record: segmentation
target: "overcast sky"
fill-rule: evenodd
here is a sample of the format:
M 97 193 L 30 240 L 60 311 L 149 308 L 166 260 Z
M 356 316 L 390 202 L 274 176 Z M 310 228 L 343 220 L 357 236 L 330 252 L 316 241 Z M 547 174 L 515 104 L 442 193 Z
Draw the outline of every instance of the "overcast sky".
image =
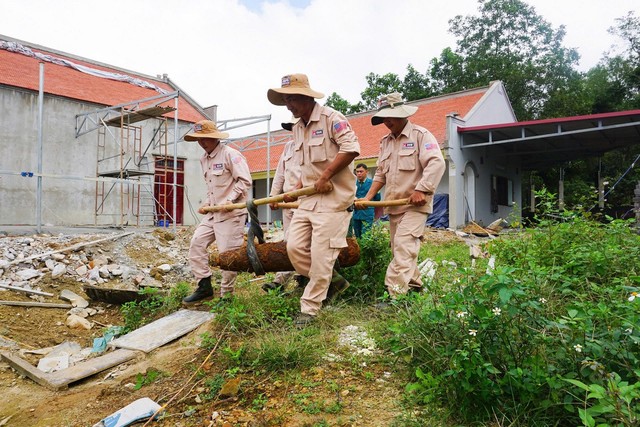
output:
M 382 75 L 391 72 L 404 77 L 408 63 L 424 74 L 430 60 L 447 47 L 455 48 L 455 39 L 448 32 L 448 21 L 456 15 L 477 14 L 478 0 L 108 0 L 0 0 L 0 34 L 152 76 L 165 73 L 182 89 L 203 106 L 218 105 L 218 119 L 227 119 L 272 115 L 271 130 L 278 129 L 290 116 L 285 107 L 272 106 L 267 100 L 266 93 L 270 87 L 279 87 L 281 76 L 298 72 L 308 74 L 312 88 L 325 94 L 337 93 L 352 103 L 357 102 L 366 86 L 365 76 L 371 72 Z M 620 42 L 607 33 L 607 29 L 615 24 L 614 20 L 637 8 L 638 0 L 527 0 L 555 28 L 566 25 L 565 46 L 576 48 L 581 56 L 580 69 L 586 70 L 595 65 L 611 44 Z M 231 137 L 237 137 L 266 131 L 266 123 L 259 127 L 231 130 Z

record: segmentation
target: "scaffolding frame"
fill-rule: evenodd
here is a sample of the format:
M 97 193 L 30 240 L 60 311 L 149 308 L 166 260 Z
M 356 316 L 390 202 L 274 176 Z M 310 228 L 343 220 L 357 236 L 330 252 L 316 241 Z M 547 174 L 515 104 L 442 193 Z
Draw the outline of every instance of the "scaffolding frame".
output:
M 170 222 L 175 225 L 177 184 L 176 180 L 177 150 L 178 135 L 178 106 L 179 90 L 170 93 L 120 104 L 83 114 L 76 115 L 76 139 L 80 136 L 97 130 L 96 178 L 117 178 L 113 180 L 103 179 L 96 180 L 94 221 L 97 226 L 100 216 L 110 216 L 114 219 L 113 223 L 121 226 L 132 225 L 157 225 L 158 209 L 162 209 L 163 218 L 170 218 Z M 173 171 L 166 168 L 156 171 L 154 162 L 158 159 L 171 159 L 168 152 L 169 140 L 168 119 L 165 115 L 174 112 L 174 136 Z M 143 128 L 142 123 L 152 119 L 156 125 L 149 140 L 143 144 Z M 173 212 L 167 212 L 158 199 L 166 201 L 170 192 L 174 195 Z M 106 209 L 107 198 L 119 198 L 119 210 L 115 212 Z M 161 181 L 165 184 L 159 187 L 163 193 L 156 199 L 155 182 L 158 173 L 164 174 Z M 169 173 L 173 175 L 173 185 L 166 184 Z M 148 160 L 147 155 L 151 152 L 154 158 Z M 174 106 L 166 105 L 173 100 Z

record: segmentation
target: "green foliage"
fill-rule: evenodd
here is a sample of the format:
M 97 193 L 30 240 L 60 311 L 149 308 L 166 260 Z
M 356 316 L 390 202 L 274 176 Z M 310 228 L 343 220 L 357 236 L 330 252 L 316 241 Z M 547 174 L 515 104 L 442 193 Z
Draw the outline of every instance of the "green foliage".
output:
M 136 329 L 162 316 L 175 311 L 180 308 L 182 299 L 189 294 L 189 284 L 185 282 L 180 282 L 170 289 L 168 294 L 164 294 L 155 288 L 144 288 L 139 292 L 148 296 L 148 298 L 139 302 L 134 301 L 125 303 L 121 307 L 121 312 L 125 321 L 123 333 L 127 333 Z
M 640 414 L 637 393 L 640 333 L 640 292 L 640 239 L 625 221 L 615 220 L 605 224 L 595 222 L 579 212 L 565 212 L 545 217 L 538 228 L 529 230 L 519 236 L 495 239 L 487 249 L 496 257 L 496 268 L 488 273 L 483 269 L 457 268 L 455 276 L 438 273 L 427 294 L 413 300 L 400 311 L 398 319 L 387 324 L 387 345 L 414 367 L 415 377 L 406 389 L 413 401 L 423 405 L 455 403 L 455 411 L 465 423 L 486 422 L 498 416 L 510 425 L 593 425 L 590 420 L 611 425 L 632 425 Z M 543 199 L 549 210 L 554 203 L 550 196 Z
M 296 312 L 299 311 L 299 302 L 293 298 L 285 298 L 277 292 L 272 291 L 266 294 L 262 293 L 236 296 L 230 301 L 215 308 L 216 314 L 216 323 L 226 325 L 233 332 L 250 332 L 269 325 L 280 325 L 291 322 Z M 216 301 L 212 301 L 212 305 L 216 306 Z
M 149 369 L 143 374 L 139 372 L 136 376 L 136 380 L 134 390 L 138 390 L 144 386 L 149 385 L 162 378 L 168 376 L 164 372 L 157 370 L 153 369 Z
M 202 395 L 203 400 L 207 401 L 215 399 L 218 395 L 224 384 L 226 380 L 225 376 L 222 374 L 215 374 L 214 376 L 205 380 L 204 385 L 206 392 Z
M 397 74 L 392 73 L 388 73 L 382 76 L 372 73 L 370 73 L 365 77 L 368 85 L 366 89 L 361 93 L 363 104 L 365 110 L 373 110 L 377 109 L 377 103 L 381 96 L 387 94 L 394 92 L 402 92 L 403 84 Z
M 323 349 L 313 340 L 295 333 L 283 334 L 276 331 L 263 331 L 261 335 L 245 345 L 241 356 L 235 360 L 240 366 L 256 370 L 262 370 L 270 372 L 283 372 L 289 370 L 307 368 L 313 366 L 320 360 Z
M 355 104 L 350 104 L 347 100 L 343 98 L 334 91 L 326 100 L 325 105 L 334 109 L 340 112 L 345 115 L 359 112 L 364 111 L 364 107 L 361 101 Z
M 567 88 L 567 82 L 579 76 L 574 69 L 579 57 L 576 49 L 569 49 L 562 46 L 565 30 L 562 26 L 556 30 L 536 12 L 534 8 L 521 0 L 479 0 L 479 15 L 457 16 L 450 21 L 450 32 L 458 38 L 456 53 L 462 60 L 461 66 L 462 72 L 455 72 L 463 80 L 457 83 L 466 89 L 488 84 L 491 80 L 502 80 L 505 84 L 516 115 L 521 120 L 539 118 L 544 104 L 554 94 Z
M 347 297 L 352 297 L 363 302 L 369 302 L 374 301 L 382 296 L 385 292 L 384 280 L 387 267 L 391 260 L 392 256 L 390 248 L 389 233 L 388 229 L 385 223 L 380 221 L 375 221 L 369 231 L 368 230 L 358 241 L 360 249 L 360 258 L 358 262 L 355 266 L 344 268 L 342 272 L 343 276 L 350 282 L 351 286 L 347 289 L 343 295 Z

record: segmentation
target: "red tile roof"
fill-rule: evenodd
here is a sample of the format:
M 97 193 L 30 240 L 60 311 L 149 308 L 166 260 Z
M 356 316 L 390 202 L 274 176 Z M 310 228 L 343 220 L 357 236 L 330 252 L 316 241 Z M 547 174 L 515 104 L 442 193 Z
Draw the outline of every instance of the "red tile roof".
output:
M 161 95 L 156 90 L 142 87 L 129 83 L 91 75 L 67 66 L 44 61 L 44 93 L 97 104 L 104 106 L 111 106 Z M 0 49 L 0 84 L 35 91 L 39 91 L 39 64 L 40 60 L 23 54 Z M 125 75 L 148 82 L 169 92 L 174 92 L 178 90 L 162 80 L 85 60 L 70 56 L 57 52 L 48 51 L 43 48 L 24 45 L 34 51 L 72 62 L 76 64 L 103 71 Z M 199 107 L 180 96 L 178 107 L 179 120 L 194 122 L 205 119 L 204 115 L 199 111 Z M 170 106 L 174 106 L 171 99 Z
M 482 97 L 490 87 L 483 88 L 470 90 L 426 99 L 412 102 L 410 104 L 418 107 L 418 111 L 411 117 L 411 121 L 428 129 L 433 133 L 442 147 L 446 135 L 446 116 L 454 112 L 463 118 Z M 349 121 L 359 140 L 361 150 L 358 160 L 377 157 L 379 149 L 379 143 L 381 138 L 389 132 L 385 125 L 372 126 L 370 120 L 375 111 L 348 116 Z M 266 148 L 260 149 L 251 149 L 243 151 L 252 173 L 266 171 Z M 271 170 L 275 170 L 280 155 L 284 145 L 271 146 L 270 155 Z M 278 138 L 286 138 L 291 133 L 284 131 L 272 132 L 272 143 Z M 258 136 L 238 141 L 239 145 L 247 144 Z

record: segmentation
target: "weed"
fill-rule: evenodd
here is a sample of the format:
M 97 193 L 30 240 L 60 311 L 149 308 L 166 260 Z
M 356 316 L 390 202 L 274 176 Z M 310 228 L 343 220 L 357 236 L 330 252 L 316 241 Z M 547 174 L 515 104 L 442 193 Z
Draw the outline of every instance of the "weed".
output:
M 123 334 L 132 331 L 154 320 L 159 317 L 175 311 L 181 306 L 181 301 L 189 292 L 189 285 L 182 281 L 171 288 L 168 294 L 163 294 L 155 288 L 143 288 L 140 293 L 148 296 L 148 298 L 139 302 L 134 301 L 125 303 L 121 306 L 121 310 L 124 320 Z
M 158 370 L 153 369 L 149 369 L 143 374 L 139 372 L 136 376 L 136 380 L 134 390 L 138 390 L 144 386 L 149 385 L 153 383 L 157 380 L 168 375 Z

